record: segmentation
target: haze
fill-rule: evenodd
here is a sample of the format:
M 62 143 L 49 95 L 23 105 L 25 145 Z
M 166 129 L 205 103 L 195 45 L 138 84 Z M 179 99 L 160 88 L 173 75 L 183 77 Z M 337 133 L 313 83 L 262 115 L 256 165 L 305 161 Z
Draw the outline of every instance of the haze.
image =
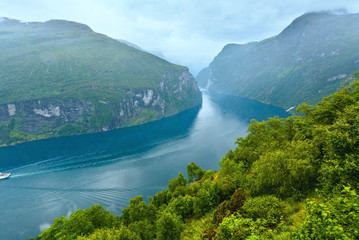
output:
M 209 64 L 226 43 L 242 43 L 259 40 L 278 34 L 284 28 L 295 18 L 306 12 L 328 10 L 345 9 L 349 12 L 359 12 L 359 0 L 344 0 L 340 1 L 328 0 L 302 0 L 297 2 L 286 0 L 259 0 L 255 1 L 249 0 L 227 0 L 223 1 L 211 0 L 155 0 L 151 1 L 131 0 L 65 0 L 59 1 L 37 0 L 30 1 L 24 0 L 0 0 L 0 16 L 18 19 L 24 21 L 46 21 L 52 19 L 62 19 L 74 21 L 86 24 L 96 31 L 117 39 L 124 39 L 139 46 L 147 51 L 159 53 L 172 62 L 187 66 L 194 75 Z

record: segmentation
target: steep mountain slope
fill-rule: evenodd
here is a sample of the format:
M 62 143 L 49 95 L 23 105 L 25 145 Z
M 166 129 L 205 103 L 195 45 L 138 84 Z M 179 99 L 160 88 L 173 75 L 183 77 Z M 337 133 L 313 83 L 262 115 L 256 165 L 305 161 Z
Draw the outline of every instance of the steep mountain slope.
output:
M 253 42 L 246 44 L 228 44 L 214 59 L 210 65 L 199 73 L 196 79 L 200 86 L 227 93 L 251 98 L 285 108 L 295 107 L 302 102 L 313 104 L 319 101 L 322 97 L 327 96 L 352 80 L 352 74 L 359 69 L 359 14 L 337 14 L 326 12 L 308 13 L 296 19 L 277 36 L 258 42 Z
M 201 104 L 201 95 L 192 76 L 187 68 L 173 64 L 150 54 L 143 52 L 104 35 L 93 32 L 88 26 L 74 22 L 55 20 L 44 22 L 23 23 L 17 20 L 0 18 L 0 145 L 7 144 L 48 137 L 104 131 L 139 124 L 169 116 Z
M 253 121 L 248 128 L 248 135 L 244 138 L 237 138 L 235 149 L 230 151 L 221 159 L 219 171 L 203 170 L 193 162 L 187 166 L 187 178 L 180 172 L 177 177 L 169 181 L 168 188 L 149 198 L 149 203 L 145 202 L 141 195 L 130 200 L 128 207 L 124 208 L 119 218 L 105 210 L 100 205 L 95 205 L 88 209 L 80 209 L 74 212 L 68 217 L 57 218 L 52 225 L 38 236 L 36 240 L 73 239 L 91 240 L 98 239 L 155 239 L 159 240 L 200 239 L 236 240 L 243 239 L 274 239 L 286 240 L 299 239 L 303 240 L 314 239 L 359 239 L 359 197 L 358 193 L 359 181 L 359 82 L 355 82 L 349 87 L 343 89 L 324 99 L 315 106 L 304 104 L 300 107 L 303 116 L 294 116 L 284 119 L 274 118 L 261 122 Z

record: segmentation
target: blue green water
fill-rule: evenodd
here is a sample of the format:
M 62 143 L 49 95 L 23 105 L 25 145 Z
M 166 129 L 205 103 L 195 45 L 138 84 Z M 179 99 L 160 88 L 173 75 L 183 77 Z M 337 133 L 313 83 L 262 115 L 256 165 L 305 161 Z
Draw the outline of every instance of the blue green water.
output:
M 234 148 L 234 143 L 237 137 L 245 136 L 249 118 L 256 118 L 260 120 L 275 115 L 287 115 L 283 110 L 271 106 L 255 103 L 251 100 L 227 98 L 212 99 L 205 93 L 202 107 L 190 110 L 175 116 L 155 122 L 139 126 L 109 132 L 87 135 L 60 138 L 31 142 L 10 147 L 0 148 L 0 171 L 8 171 L 12 173 L 11 179 L 0 181 L 0 239 L 22 239 L 34 237 L 51 224 L 54 218 L 67 215 L 79 208 L 87 208 L 94 204 L 101 203 L 107 209 L 116 214 L 120 214 L 122 208 L 128 205 L 129 199 L 141 194 L 146 199 L 166 187 L 169 179 L 176 177 L 179 171 L 185 172 L 187 164 L 194 161 L 204 169 L 219 169 L 218 163 L 223 155 L 230 149 Z

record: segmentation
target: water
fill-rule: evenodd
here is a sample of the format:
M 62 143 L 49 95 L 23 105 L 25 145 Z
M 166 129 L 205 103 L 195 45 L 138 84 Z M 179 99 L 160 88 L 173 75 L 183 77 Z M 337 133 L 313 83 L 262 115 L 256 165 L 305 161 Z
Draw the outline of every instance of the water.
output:
M 284 111 L 277 108 L 262 104 L 256 104 L 252 101 L 238 98 L 217 97 L 213 100 L 204 92 L 204 101 L 202 107 L 190 110 L 176 116 L 140 126 L 96 134 L 52 139 L 32 142 L 4 148 L 0 148 L 0 171 L 6 170 L 12 173 L 11 179 L 0 181 L 0 239 L 22 239 L 34 237 L 51 224 L 54 218 L 67 215 L 79 208 L 87 208 L 94 204 L 101 203 L 107 209 L 116 214 L 120 214 L 123 207 L 127 206 L 130 198 L 141 195 L 146 199 L 166 187 L 169 179 L 176 177 L 179 171 L 186 172 L 186 165 L 194 161 L 204 169 L 219 169 L 218 163 L 227 151 L 234 148 L 234 141 L 241 136 L 245 136 L 250 112 L 251 118 L 263 119 L 275 115 L 285 115 Z

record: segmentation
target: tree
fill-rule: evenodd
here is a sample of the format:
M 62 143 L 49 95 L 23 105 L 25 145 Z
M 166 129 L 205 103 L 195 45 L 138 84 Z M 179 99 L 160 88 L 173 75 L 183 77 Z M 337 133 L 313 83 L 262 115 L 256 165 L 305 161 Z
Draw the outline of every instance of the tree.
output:
M 86 236 L 90 234 L 96 230 L 94 229 L 105 228 L 111 228 L 119 225 L 119 219 L 115 215 L 111 213 L 106 210 L 104 210 L 102 206 L 98 204 L 99 205 L 93 205 L 91 208 L 82 210 L 82 208 L 72 213 L 69 218 L 63 217 L 56 219 L 55 220 L 51 227 L 47 229 L 40 234 L 40 239 L 75 239 L 79 236 Z
M 200 180 L 203 176 L 205 172 L 197 165 L 193 162 L 189 164 L 188 163 L 187 168 L 188 182 L 191 183 L 195 181 L 196 181 Z
M 183 224 L 181 220 L 177 215 L 169 213 L 170 212 L 162 212 L 160 217 L 159 218 L 156 223 L 157 235 L 157 239 L 160 240 L 179 240 L 183 229 Z
M 174 192 L 175 191 L 177 187 L 186 186 L 187 182 L 187 181 L 184 177 L 184 175 L 180 172 L 179 171 L 178 177 L 170 180 L 169 184 L 168 185 L 168 189 L 172 192 Z
M 266 152 L 254 163 L 250 174 L 247 179 L 249 188 L 252 195 L 269 194 L 273 194 L 282 197 L 289 197 L 294 196 L 299 197 L 303 197 L 307 191 L 312 190 L 315 185 L 317 176 L 313 164 L 314 160 L 317 156 L 317 152 L 315 148 L 312 144 L 305 141 L 294 141 L 279 149 Z
M 160 192 L 153 196 L 153 198 L 150 198 L 150 205 L 152 204 L 156 207 L 158 208 L 163 205 L 167 205 L 170 201 L 172 197 L 172 193 L 167 190 L 169 189 L 164 189 L 164 190 Z
M 185 196 L 180 196 L 177 198 L 172 200 L 169 205 L 168 208 L 178 215 L 182 217 L 183 218 L 189 218 L 193 216 L 194 209 L 193 206 L 194 202 L 193 197 L 187 195 Z
M 200 217 L 202 216 L 220 203 L 220 188 L 218 184 L 216 183 L 209 182 L 205 182 L 201 187 L 197 194 L 197 196 L 194 200 L 194 212 L 196 217 Z
M 134 222 L 143 220 L 147 219 L 154 222 L 155 216 L 154 210 L 149 207 L 143 200 L 143 196 L 138 196 L 130 200 L 130 203 L 128 207 L 123 209 L 121 218 L 122 218 L 124 224 L 127 225 Z

